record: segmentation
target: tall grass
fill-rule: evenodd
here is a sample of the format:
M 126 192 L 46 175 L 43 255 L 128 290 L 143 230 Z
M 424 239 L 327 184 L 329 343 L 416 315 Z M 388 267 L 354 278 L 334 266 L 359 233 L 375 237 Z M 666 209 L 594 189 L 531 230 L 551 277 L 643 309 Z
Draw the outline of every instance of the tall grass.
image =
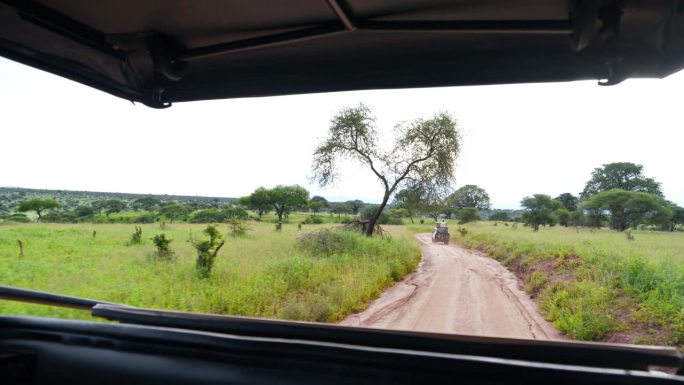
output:
M 557 328 L 574 338 L 586 340 L 611 340 L 627 342 L 684 345 L 684 234 L 646 231 L 633 231 L 634 240 L 628 240 L 625 234 L 607 230 L 565 228 L 561 227 L 543 228 L 537 233 L 521 226 L 516 228 L 500 224 L 495 227 L 492 221 L 466 225 L 468 234 L 451 238 L 469 247 L 483 251 L 512 268 L 524 278 L 530 291 L 538 296 L 542 309 Z M 414 227 L 415 232 L 423 227 Z
M 272 224 L 250 223 L 251 232 L 242 237 L 228 237 L 217 258 L 210 279 L 198 279 L 194 266 L 196 254 L 188 240 L 192 234 L 198 235 L 205 225 L 167 224 L 163 231 L 157 224 L 142 225 L 142 245 L 125 246 L 134 226 L 122 224 L 44 224 L 0 225 L 0 280 L 2 284 L 91 298 L 143 307 L 223 314 L 282 318 L 329 322 L 339 320 L 351 311 L 360 310 L 386 287 L 416 267 L 421 252 L 407 231 L 397 228 L 393 239 L 368 238 L 355 234 L 344 234 L 344 247 L 322 255 L 314 249 L 298 244 L 297 240 L 305 231 L 298 231 L 296 225 L 284 225 L 282 232 L 274 232 Z M 86 312 L 0 300 L 0 313 L 80 318 L 88 317 Z M 162 233 L 172 240 L 171 247 L 175 254 L 174 262 L 163 262 L 151 257 L 156 252 L 149 238 Z M 17 239 L 24 240 L 26 256 L 18 257 Z M 319 230 L 330 225 L 307 225 L 304 230 Z M 227 225 L 218 227 L 223 234 L 230 232 Z M 93 239 L 93 230 L 98 231 Z

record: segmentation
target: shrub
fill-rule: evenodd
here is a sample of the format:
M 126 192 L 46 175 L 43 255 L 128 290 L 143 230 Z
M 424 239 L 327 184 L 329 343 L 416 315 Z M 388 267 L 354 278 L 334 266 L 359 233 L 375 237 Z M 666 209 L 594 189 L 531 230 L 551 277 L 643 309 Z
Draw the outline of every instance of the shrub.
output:
M 14 213 L 4 218 L 8 221 L 14 222 L 25 223 L 31 222 L 30 220 L 25 214 L 21 213 Z
M 134 222 L 139 223 L 153 223 L 157 220 L 156 219 L 152 214 L 142 214 L 134 219 Z
M 198 273 L 201 278 L 208 278 L 213 267 L 214 262 L 219 251 L 226 241 L 222 240 L 222 236 L 218 230 L 214 225 L 208 225 L 202 232 L 210 237 L 208 240 L 196 240 L 191 238 L 190 242 L 197 252 L 196 267 Z
M 301 223 L 304 224 L 320 224 L 324 223 L 323 219 L 321 217 L 315 216 L 309 216 Z
M 223 222 L 228 218 L 225 212 L 215 209 L 206 209 L 195 212 L 191 217 L 190 220 L 191 223 L 221 223 Z
M 459 224 L 463 224 L 475 221 L 480 219 L 476 208 L 472 207 L 468 207 L 461 209 L 458 214 L 459 218 Z
M 228 223 L 231 230 L 231 234 L 234 236 L 241 236 L 247 233 L 248 228 L 244 220 L 237 217 L 233 217 L 228 219 Z
M 548 282 L 548 278 L 545 274 L 538 270 L 535 270 L 533 273 L 526 277 L 525 281 L 526 283 L 526 290 L 530 293 L 537 294 Z
M 398 216 L 390 215 L 388 221 L 386 224 L 393 225 L 401 225 L 403 224 L 402 219 L 400 216 Z
M 66 212 L 52 211 L 47 213 L 42 216 L 41 221 L 45 222 L 58 223 L 73 223 L 77 222 L 77 218 L 75 214 L 71 212 Z
M 135 245 L 143 243 L 142 242 L 142 228 L 139 226 L 135 226 L 135 231 L 131 236 L 130 240 L 127 242 L 127 246 Z
M 353 247 L 356 239 L 355 234 L 351 234 L 351 232 L 338 230 L 323 229 L 315 232 L 303 234 L 298 240 L 298 246 L 303 250 L 314 256 L 325 256 L 348 251 Z
M 170 249 L 170 244 L 172 240 L 166 238 L 165 234 L 158 234 L 151 238 L 157 250 L 156 257 L 161 260 L 170 260 L 175 253 Z

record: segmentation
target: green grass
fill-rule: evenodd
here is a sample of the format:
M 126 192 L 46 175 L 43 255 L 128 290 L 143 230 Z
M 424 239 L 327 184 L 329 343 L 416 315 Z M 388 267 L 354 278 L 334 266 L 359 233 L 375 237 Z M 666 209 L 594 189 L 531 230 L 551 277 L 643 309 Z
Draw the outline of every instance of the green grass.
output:
M 543 311 L 559 330 L 576 339 L 626 341 L 638 343 L 684 345 L 684 233 L 672 232 L 633 231 L 634 240 L 628 240 L 625 234 L 605 229 L 597 230 L 557 227 L 543 228 L 536 232 L 521 225 L 515 227 L 499 222 L 496 227 L 493 222 L 466 223 L 468 234 L 461 236 L 454 230 L 453 239 L 468 247 L 482 251 L 502 262 L 524 279 L 527 291 L 537 296 Z M 430 226 L 413 226 L 412 231 L 426 231 Z
M 168 224 L 164 231 L 156 224 L 143 225 L 143 245 L 125 246 L 134 230 L 133 224 L 0 224 L 0 280 L 3 284 L 138 306 L 186 311 L 332 322 L 340 319 L 350 312 L 361 309 L 386 287 L 415 268 L 420 256 L 419 249 L 406 229 L 400 226 L 389 229 L 394 235 L 391 240 L 346 234 L 344 240 L 346 247 L 326 255 L 318 255 L 307 248 L 298 246 L 297 238 L 303 233 L 329 227 L 331 225 L 305 225 L 301 232 L 295 224 L 285 224 L 281 232 L 274 232 L 274 224 L 251 222 L 248 234 L 240 238 L 228 236 L 209 279 L 200 279 L 195 271 L 195 253 L 188 241 L 191 234 L 199 236 L 206 225 Z M 87 312 L 0 300 L 0 313 L 79 318 L 88 318 Z M 175 261 L 170 263 L 153 260 L 154 248 L 149 238 L 164 232 L 172 240 L 171 247 L 175 253 Z M 25 243 L 24 257 L 18 257 L 17 238 Z M 225 235 L 229 230 L 225 224 L 219 228 Z

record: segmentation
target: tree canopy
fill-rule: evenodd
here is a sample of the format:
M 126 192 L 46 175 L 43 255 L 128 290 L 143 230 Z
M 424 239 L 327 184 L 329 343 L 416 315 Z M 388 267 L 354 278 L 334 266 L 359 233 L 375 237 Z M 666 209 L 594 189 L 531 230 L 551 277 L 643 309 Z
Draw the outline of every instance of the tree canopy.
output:
M 328 201 L 323 197 L 321 196 L 314 196 L 308 201 L 307 206 L 314 214 L 314 215 L 319 212 L 325 208 L 329 207 Z
M 357 215 L 358 214 L 360 209 L 364 206 L 364 202 L 360 200 L 350 200 L 345 202 L 345 204 L 349 209 L 353 215 Z
M 131 203 L 131 207 L 135 210 L 141 210 L 152 211 L 161 204 L 160 200 L 156 198 L 151 196 L 146 196 L 148 197 L 143 197 L 136 199 Z
M 407 187 L 395 193 L 393 205 L 397 208 L 406 210 L 406 214 L 412 223 L 414 223 L 413 217 L 422 211 L 423 207 L 423 203 L 420 190 L 419 188 L 411 187 Z
M 45 210 L 59 207 L 59 204 L 55 200 L 46 198 L 35 198 L 23 201 L 19 203 L 17 210 L 20 212 L 35 211 L 37 215 L 37 221 L 40 221 L 42 217 L 42 212 Z
M 240 202 L 245 202 L 257 207 L 264 205 L 268 205 L 274 209 L 278 217 L 278 221 L 281 222 L 284 215 L 292 209 L 296 207 L 306 205 L 309 199 L 309 192 L 304 188 L 298 185 L 279 185 L 271 189 L 260 187 L 248 196 L 241 198 Z
M 583 207 L 589 209 L 609 211 L 610 215 L 611 228 L 615 230 L 622 231 L 626 230 L 628 227 L 637 225 L 642 221 L 662 221 L 663 216 L 668 218 L 672 216 L 672 212 L 667 203 L 660 197 L 654 194 L 643 192 L 630 191 L 619 189 L 613 189 L 601 192 L 594 195 L 584 203 Z
M 105 213 L 108 217 L 111 214 L 120 212 L 126 209 L 127 207 L 127 203 L 121 200 L 115 199 L 109 199 L 111 200 L 106 200 L 103 205 L 103 208 L 105 209 Z
M 385 150 L 379 147 L 379 137 L 374 118 L 369 107 L 362 104 L 357 107 L 345 107 L 332 118 L 327 138 L 315 149 L 313 157 L 313 179 L 323 186 L 329 185 L 338 179 L 338 162 L 343 159 L 350 159 L 367 167 L 377 178 L 384 190 L 381 202 L 366 229 L 366 235 L 372 236 L 377 221 L 392 195 L 406 183 L 442 187 L 452 184 L 456 158 L 460 151 L 460 132 L 455 119 L 447 113 L 438 113 L 428 120 L 420 119 L 395 126 L 395 142 L 391 149 Z
M 476 185 L 464 185 L 456 190 L 456 191 L 447 198 L 448 205 L 458 209 L 462 209 L 470 207 L 480 210 L 486 210 L 490 208 L 490 198 L 488 194 L 484 189 L 479 187 Z
M 258 187 L 251 195 L 246 196 L 239 199 L 239 203 L 257 212 L 260 219 L 263 215 L 268 213 L 272 207 L 269 198 L 269 194 L 268 190 L 262 187 Z
M 544 194 L 534 194 L 533 196 L 523 198 L 521 204 L 524 208 L 522 219 L 524 223 L 532 227 L 534 231 L 538 231 L 541 225 L 553 225 L 556 223 L 556 219 L 553 214 L 553 211 L 563 206 L 558 201 L 554 200 L 549 196 Z
M 159 213 L 168 218 L 172 224 L 174 220 L 183 218 L 188 215 L 189 209 L 185 206 L 176 202 L 172 202 L 164 205 L 159 209 Z
M 561 194 L 554 199 L 562 204 L 564 208 L 570 212 L 576 211 L 578 207 L 579 199 L 570 193 L 565 192 Z
M 660 187 L 660 183 L 651 178 L 647 178 L 643 173 L 643 166 L 629 162 L 618 162 L 605 164 L 601 167 L 597 168 L 592 172 L 591 179 L 587 182 L 581 195 L 582 199 L 586 199 L 595 194 L 613 189 L 619 189 L 628 191 L 643 192 L 654 194 L 659 196 L 663 195 Z

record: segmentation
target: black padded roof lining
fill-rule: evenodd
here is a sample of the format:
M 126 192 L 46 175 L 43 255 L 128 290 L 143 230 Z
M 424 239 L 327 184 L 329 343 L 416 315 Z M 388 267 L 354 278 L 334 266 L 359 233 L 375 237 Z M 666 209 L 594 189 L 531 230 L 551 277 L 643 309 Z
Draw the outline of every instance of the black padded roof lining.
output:
M 605 84 L 615 84 L 629 77 L 664 77 L 684 67 L 684 0 L 619 1 L 517 0 L 259 0 L 108 0 L 88 1 L 66 0 L 0 0 L 0 55 L 83 83 L 124 98 L 159 108 L 181 101 L 349 90 L 604 79 Z

